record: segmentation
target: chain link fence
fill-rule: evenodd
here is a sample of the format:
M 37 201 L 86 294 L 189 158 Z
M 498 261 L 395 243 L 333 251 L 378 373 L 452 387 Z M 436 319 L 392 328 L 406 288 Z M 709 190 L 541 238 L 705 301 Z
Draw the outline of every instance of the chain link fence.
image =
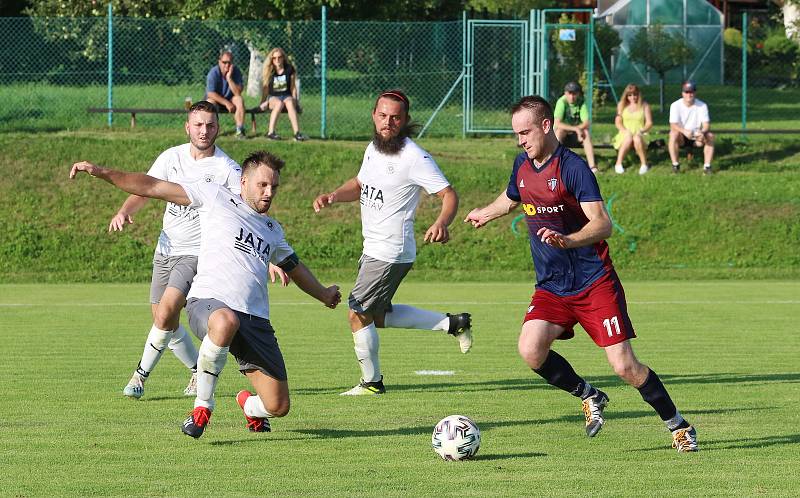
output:
M 271 21 L 204 21 L 173 19 L 109 18 L 0 18 L 0 87 L 5 105 L 0 110 L 0 131 L 43 131 L 105 127 L 107 114 L 89 114 L 87 108 L 107 108 L 110 99 L 114 108 L 183 108 L 186 97 L 198 102 L 203 96 L 206 73 L 216 63 L 221 47 L 229 48 L 245 78 L 247 108 L 260 104 L 260 75 L 264 57 L 272 47 L 283 47 L 301 79 L 302 130 L 313 137 L 363 138 L 372 134 L 370 115 L 375 95 L 386 88 L 401 88 L 411 96 L 413 119 L 422 125 L 435 115 L 425 135 L 461 136 L 468 117 L 487 129 L 507 127 L 506 108 L 527 91 L 525 81 L 536 72 L 526 64 L 527 52 L 537 48 L 520 40 L 521 28 L 476 27 L 489 35 L 476 36 L 473 47 L 467 47 L 467 21 L 441 22 Z M 782 129 L 800 130 L 800 90 L 798 86 L 800 44 L 786 38 L 784 30 L 744 21 L 742 30 L 727 30 L 722 36 L 721 74 L 699 79 L 698 97 L 709 103 L 715 128 Z M 597 47 L 585 42 L 590 32 L 578 26 L 574 40 L 560 38 L 560 29 L 548 32 L 549 96 L 554 102 L 567 80 L 587 81 L 587 67 L 593 68 L 594 123 L 612 128 L 614 99 L 629 80 L 612 76 L 621 58 L 618 47 L 612 47 L 595 32 Z M 177 115 L 142 114 L 136 117 L 140 127 L 175 127 L 183 119 Z M 667 80 L 665 105 L 679 97 L 680 72 Z M 658 103 L 658 85 L 652 81 L 643 85 L 644 96 L 652 103 Z M 115 112 L 111 124 L 115 127 L 129 127 L 129 115 Z M 586 52 L 594 47 L 595 62 L 602 51 L 604 63 L 586 64 Z M 290 135 L 288 119 L 280 119 L 278 133 Z M 232 132 L 232 119 L 222 116 L 224 133 Z M 266 115 L 258 117 L 260 132 L 266 132 Z M 471 78 L 469 94 L 461 94 L 465 78 Z

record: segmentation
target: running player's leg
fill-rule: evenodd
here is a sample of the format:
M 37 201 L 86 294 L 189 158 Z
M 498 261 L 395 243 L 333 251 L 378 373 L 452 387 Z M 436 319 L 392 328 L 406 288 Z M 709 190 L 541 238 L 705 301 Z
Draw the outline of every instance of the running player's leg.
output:
M 244 412 L 247 428 L 253 432 L 269 432 L 271 428 L 269 418 L 282 417 L 288 413 L 290 407 L 288 381 L 284 360 L 272 327 L 268 319 L 238 313 L 240 320 L 240 326 L 230 346 L 230 351 L 238 362 L 240 372 L 247 376 L 253 387 L 255 394 L 247 390 L 240 391 L 236 396 L 238 404 Z
M 469 313 L 447 314 L 402 304 L 392 304 L 391 310 L 386 311 L 382 320 L 376 319 L 377 328 L 387 327 L 439 331 L 443 331 L 458 338 L 461 352 L 468 353 L 472 345 L 471 317 Z
M 226 362 L 229 349 L 239 327 L 239 319 L 236 313 L 220 301 L 213 299 L 198 299 L 192 298 L 187 304 L 191 327 L 199 337 L 203 337 L 198 357 L 197 392 L 192 413 L 183 424 L 183 432 L 196 438 L 202 434 L 215 407 L 215 399 L 214 394 L 217 382 Z
M 392 264 L 362 255 L 359 261 L 358 276 L 348 299 L 349 309 L 348 316 L 354 344 L 354 350 L 362 375 L 359 384 L 341 395 L 383 394 L 385 390 L 382 381 L 379 359 L 379 339 L 375 317 L 379 315 L 382 323 L 384 311 L 390 306 L 391 299 L 402 279 L 411 267 L 411 263 L 405 264 Z
M 290 406 L 288 382 L 278 380 L 265 374 L 262 370 L 253 369 L 245 372 L 254 389 L 255 395 L 245 389 L 237 394 L 237 402 L 244 412 L 247 428 L 252 432 L 271 432 L 270 418 L 285 416 L 289 411 Z
M 585 430 L 589 437 L 595 436 L 604 425 L 603 411 L 608 401 L 608 396 L 595 388 L 578 375 L 566 359 L 550 348 L 556 339 L 568 339 L 574 336 L 572 328 L 577 321 L 574 316 L 568 300 L 543 290 L 537 290 L 528 309 L 518 343 L 518 351 L 528 366 L 548 383 L 581 399 L 586 422 Z
M 169 258 L 158 254 L 154 256 L 153 263 L 150 298 L 153 323 L 147 337 L 141 357 L 133 374 L 123 391 L 124 396 L 137 399 L 142 397 L 144 393 L 144 383 L 160 359 L 171 338 L 172 330 L 166 330 L 158 328 L 155 323 L 160 301 L 169 283 L 171 268 Z
M 140 361 L 135 372 L 123 392 L 127 396 L 138 399 L 144 394 L 144 383 L 159 361 L 167 346 L 191 372 L 189 384 L 184 393 L 189 392 L 195 381 L 197 350 L 183 327 L 179 324 L 180 312 L 185 304 L 185 299 L 196 271 L 197 260 L 196 256 L 179 256 L 170 258 L 156 255 L 153 264 L 153 276 L 151 286 L 151 306 L 153 318 L 153 324 L 147 338 Z
M 678 411 L 657 374 L 636 358 L 630 343 L 635 334 L 627 309 L 626 300 L 623 287 L 616 274 L 613 273 L 599 281 L 587 292 L 587 299 L 575 308 L 581 324 L 597 345 L 604 348 L 608 361 L 618 376 L 637 389 L 644 400 L 653 407 L 672 433 L 686 429 L 686 436 L 693 441 L 680 451 L 696 451 L 696 441 L 694 431 Z

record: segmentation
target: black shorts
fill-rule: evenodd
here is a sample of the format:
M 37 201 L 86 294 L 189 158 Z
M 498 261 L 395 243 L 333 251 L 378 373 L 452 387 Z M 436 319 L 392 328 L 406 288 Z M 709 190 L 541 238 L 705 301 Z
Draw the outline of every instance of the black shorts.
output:
M 239 320 L 240 326 L 230 346 L 230 352 L 236 359 L 239 364 L 239 370 L 243 373 L 253 370 L 258 370 L 275 379 L 281 381 L 287 381 L 287 374 L 284 361 L 274 331 L 268 319 L 233 310 Z M 208 320 L 211 314 L 218 309 L 225 308 L 231 309 L 221 301 L 214 299 L 200 299 L 192 297 L 187 302 L 186 308 L 189 316 L 190 326 L 195 335 L 202 340 L 208 334 Z
M 564 138 L 562 143 L 565 147 L 570 148 L 578 148 L 584 146 L 578 139 L 577 133 L 573 132 L 568 132 Z

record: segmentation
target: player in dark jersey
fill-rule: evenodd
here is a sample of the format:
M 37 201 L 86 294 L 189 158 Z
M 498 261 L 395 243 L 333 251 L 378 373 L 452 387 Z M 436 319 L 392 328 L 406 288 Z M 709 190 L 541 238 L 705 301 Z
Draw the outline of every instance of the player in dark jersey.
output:
M 586 432 L 589 437 L 595 436 L 604 424 L 603 412 L 609 400 L 607 394 L 593 387 L 576 373 L 568 361 L 550 348 L 555 339 L 568 339 L 574 336 L 573 327 L 579 323 L 599 347 L 603 347 L 614 371 L 627 383 L 637 388 L 643 399 L 653 407 L 673 435 L 673 446 L 680 452 L 697 451 L 696 431 L 679 413 L 657 374 L 636 359 L 630 343 L 635 334 L 627 312 L 624 290 L 612 264 L 606 239 L 612 232 L 612 224 L 604 206 L 597 181 L 584 160 L 559 143 L 553 130 L 553 111 L 547 101 L 537 96 L 529 96 L 521 99 L 512 109 L 512 127 L 524 152 L 516 158 L 507 189 L 491 204 L 471 211 L 464 221 L 478 228 L 522 205 L 530 236 L 530 245 L 537 276 L 536 289 L 525 316 L 518 344 L 519 353 L 528 365 L 550 384 L 581 398 L 586 421 Z

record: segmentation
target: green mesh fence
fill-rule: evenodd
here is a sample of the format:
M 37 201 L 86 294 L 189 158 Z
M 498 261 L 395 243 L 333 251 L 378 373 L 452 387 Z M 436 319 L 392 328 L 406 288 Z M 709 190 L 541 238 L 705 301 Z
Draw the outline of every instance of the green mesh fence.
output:
M 427 136 L 458 136 L 471 125 L 485 130 L 508 131 L 506 108 L 535 85 L 528 84 L 540 72 L 533 64 L 539 49 L 533 30 L 510 20 L 508 25 L 476 25 L 471 48 L 466 46 L 468 22 L 240 21 L 111 18 L 112 41 L 109 52 L 109 18 L 0 18 L 0 88 L 4 103 L 0 112 L 0 131 L 42 131 L 106 127 L 108 115 L 87 113 L 87 108 L 106 108 L 109 96 L 109 53 L 112 58 L 112 107 L 182 109 L 187 96 L 193 101 L 203 98 L 205 76 L 217 60 L 220 48 L 229 48 L 245 78 L 247 108 L 260 104 L 260 74 L 264 55 L 276 45 L 284 48 L 301 77 L 302 130 L 313 137 L 362 138 L 371 134 L 370 112 L 377 92 L 398 86 L 411 96 L 413 120 L 423 125 L 438 111 L 426 131 Z M 668 75 L 665 96 L 666 105 L 680 97 L 679 80 L 689 76 L 699 82 L 698 97 L 709 102 L 714 128 L 741 128 L 745 116 L 747 129 L 800 129 L 800 91 L 798 85 L 800 46 L 781 30 L 751 22 L 723 33 L 716 11 L 685 9 L 678 13 L 651 1 L 650 21 L 684 19 L 694 24 L 678 28 L 697 49 L 694 61 Z M 625 58 L 625 42 L 646 13 L 640 10 L 643 0 L 632 0 L 615 14 L 633 26 L 614 25 L 623 42 L 611 51 L 600 39 L 606 74 L 599 63 L 586 64 L 589 30 L 576 26 L 574 40 L 560 39 L 560 28 L 548 28 L 547 96 L 554 101 L 567 80 L 587 81 L 587 66 L 593 67 L 593 122 L 613 126 L 613 87 L 618 95 L 626 83 L 640 83 L 649 102 L 658 103 L 658 83 L 650 73 Z M 184 119 L 179 115 L 137 115 L 137 127 L 175 127 Z M 129 127 L 130 115 L 115 112 L 111 125 L 120 128 Z M 224 133 L 232 133 L 232 118 L 222 116 Z M 280 119 L 278 133 L 289 135 L 288 119 Z M 266 131 L 266 114 L 258 117 L 259 133 Z M 597 20 L 595 29 L 608 19 Z

